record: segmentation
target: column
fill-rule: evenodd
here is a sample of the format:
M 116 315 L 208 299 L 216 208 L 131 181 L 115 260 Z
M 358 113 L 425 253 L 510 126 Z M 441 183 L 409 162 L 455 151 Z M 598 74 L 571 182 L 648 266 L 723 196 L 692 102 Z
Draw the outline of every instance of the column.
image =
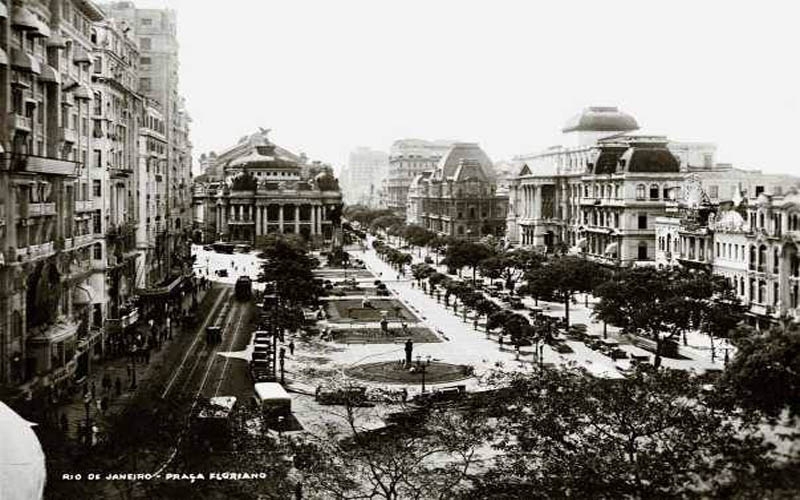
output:
M 318 225 L 318 234 L 323 234 L 322 228 L 324 217 L 324 205 L 322 205 L 316 208 L 318 208 L 318 219 L 317 217 Z
M 318 234 L 317 229 L 317 216 L 316 218 L 317 210 L 317 206 L 315 205 L 311 205 L 310 218 L 311 216 L 311 235 L 315 235 Z
M 279 225 L 279 233 L 282 234 L 284 233 L 284 215 L 283 204 L 280 204 L 279 207 L 279 221 L 278 219 Z
M 534 219 L 542 219 L 542 187 L 537 185 L 535 189 L 533 204 L 534 204 Z
M 258 206 L 255 207 L 256 212 L 255 217 L 256 224 L 255 225 L 255 233 L 256 237 L 261 235 L 262 233 L 261 225 L 262 221 L 262 207 Z
M 296 234 L 300 234 L 300 217 L 299 213 L 300 211 L 301 205 L 295 203 L 294 208 L 294 233 Z

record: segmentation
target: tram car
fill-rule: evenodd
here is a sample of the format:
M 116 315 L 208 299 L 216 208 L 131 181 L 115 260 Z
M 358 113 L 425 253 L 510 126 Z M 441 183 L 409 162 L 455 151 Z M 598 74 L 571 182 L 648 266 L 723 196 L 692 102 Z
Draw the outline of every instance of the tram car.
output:
M 238 278 L 235 285 L 235 293 L 237 300 L 244 301 L 250 300 L 252 297 L 252 281 L 250 277 L 245 275 Z

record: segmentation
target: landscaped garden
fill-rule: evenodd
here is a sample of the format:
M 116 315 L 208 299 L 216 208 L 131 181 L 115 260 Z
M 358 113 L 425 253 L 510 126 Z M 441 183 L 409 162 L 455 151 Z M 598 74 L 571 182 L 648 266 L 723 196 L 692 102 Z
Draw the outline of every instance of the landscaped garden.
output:
M 325 305 L 331 322 L 361 322 L 366 323 L 379 322 L 384 318 L 388 321 L 394 321 L 417 322 L 416 318 L 400 301 L 393 299 L 371 299 L 366 302 L 362 299 L 331 300 Z

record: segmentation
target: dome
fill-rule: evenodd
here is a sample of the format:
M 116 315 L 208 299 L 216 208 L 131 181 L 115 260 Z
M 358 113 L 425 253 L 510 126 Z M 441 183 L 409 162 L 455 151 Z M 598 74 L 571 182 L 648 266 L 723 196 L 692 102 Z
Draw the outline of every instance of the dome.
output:
M 585 109 L 579 114 L 572 117 L 565 125 L 561 132 L 587 131 L 604 132 L 627 132 L 640 129 L 635 119 L 630 115 L 621 111 L 616 107 L 590 107 Z
M 469 160 L 477 163 L 487 177 L 494 178 L 494 169 L 491 161 L 486 153 L 481 149 L 477 143 L 454 143 L 447 153 L 442 157 L 437 166 L 435 176 L 440 179 L 453 177 L 464 160 Z

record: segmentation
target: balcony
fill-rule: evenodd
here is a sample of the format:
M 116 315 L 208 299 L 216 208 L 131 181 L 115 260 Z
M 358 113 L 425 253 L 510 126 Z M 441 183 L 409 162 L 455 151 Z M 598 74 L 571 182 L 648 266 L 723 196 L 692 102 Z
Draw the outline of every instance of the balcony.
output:
M 54 202 L 50 202 L 48 203 L 30 203 L 28 206 L 28 217 L 32 217 L 45 216 L 55 215 L 56 211 Z
M 10 129 L 14 130 L 23 131 L 30 133 L 32 130 L 32 122 L 31 118 L 20 115 L 16 113 L 9 113 L 9 125 Z
M 139 308 L 135 308 L 130 311 L 126 313 L 118 319 L 107 319 L 106 321 L 108 326 L 113 329 L 123 330 L 131 326 L 138 321 L 139 317 Z
M 76 212 L 81 212 L 90 211 L 94 210 L 94 200 L 80 200 L 75 202 L 75 208 Z
M 74 240 L 74 247 L 79 247 L 94 242 L 94 234 L 84 234 L 86 235 L 75 236 L 73 240 Z
M 64 128 L 60 128 L 58 137 L 60 141 L 64 141 L 68 143 L 77 143 L 77 133 L 75 130 Z
M 29 262 L 40 258 L 47 257 L 53 254 L 55 249 L 54 246 L 54 242 L 48 242 L 46 243 L 19 248 L 15 251 L 18 262 Z
M 19 172 L 29 172 L 53 175 L 74 175 L 76 171 L 76 162 L 47 157 L 7 153 L 5 154 L 0 153 L 0 164 L 3 169 L 7 169 Z

